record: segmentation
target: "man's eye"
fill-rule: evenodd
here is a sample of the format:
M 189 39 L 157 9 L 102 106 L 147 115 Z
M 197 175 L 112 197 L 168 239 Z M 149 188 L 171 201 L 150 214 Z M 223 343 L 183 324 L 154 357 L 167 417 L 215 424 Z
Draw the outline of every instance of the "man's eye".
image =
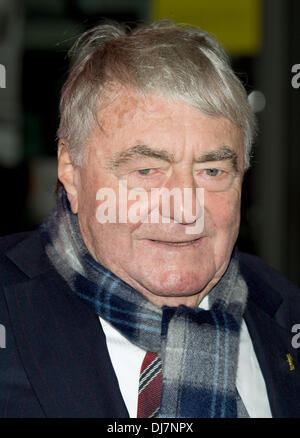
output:
M 213 168 L 209 168 L 211 169 L 206 169 L 203 171 L 207 174 L 206 175 L 214 177 L 214 176 L 218 176 L 220 174 L 220 170 Z
M 149 175 L 153 169 L 149 168 L 150 169 L 142 169 L 138 170 L 138 173 L 141 175 Z

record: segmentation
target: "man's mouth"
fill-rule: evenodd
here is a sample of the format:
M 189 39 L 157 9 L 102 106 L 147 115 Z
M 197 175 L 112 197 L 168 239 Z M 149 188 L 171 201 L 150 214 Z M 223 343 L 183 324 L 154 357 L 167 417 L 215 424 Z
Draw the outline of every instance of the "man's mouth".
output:
M 183 246 L 187 246 L 192 245 L 196 243 L 201 239 L 199 238 L 193 240 L 182 242 L 170 242 L 166 241 L 152 240 L 150 241 L 157 243 L 172 246 L 179 246 L 177 247 Z

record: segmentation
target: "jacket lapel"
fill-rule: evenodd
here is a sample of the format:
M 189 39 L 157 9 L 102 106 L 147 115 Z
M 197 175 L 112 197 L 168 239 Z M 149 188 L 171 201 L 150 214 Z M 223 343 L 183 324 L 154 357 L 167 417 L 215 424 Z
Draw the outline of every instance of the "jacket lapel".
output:
M 293 348 L 291 342 L 292 336 L 291 329 L 292 325 L 289 317 L 289 313 L 286 309 L 282 296 L 274 288 L 266 287 L 266 282 L 257 281 L 257 276 L 249 275 L 249 271 L 245 271 L 244 276 L 248 284 L 249 292 L 249 299 L 244 317 L 252 340 L 254 349 L 265 380 L 271 411 L 273 417 L 290 418 L 300 418 L 300 360 L 299 351 Z
M 8 255 L 30 278 L 13 285 L 5 285 L 5 292 L 18 348 L 29 380 L 47 417 L 128 417 L 128 413 L 121 395 L 116 376 L 111 363 L 102 329 L 98 318 L 83 301 L 74 294 L 63 280 L 43 257 L 41 247 L 38 255 L 37 248 L 41 243 L 31 237 Z M 39 259 L 39 263 L 33 266 L 28 258 L 34 246 L 34 257 Z

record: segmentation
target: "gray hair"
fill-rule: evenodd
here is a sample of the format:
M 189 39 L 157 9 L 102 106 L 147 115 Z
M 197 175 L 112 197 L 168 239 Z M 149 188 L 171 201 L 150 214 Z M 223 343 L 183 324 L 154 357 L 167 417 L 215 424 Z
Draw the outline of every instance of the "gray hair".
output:
M 144 25 L 131 30 L 120 24 L 112 23 L 99 25 L 83 34 L 75 44 L 70 52 L 75 58 L 68 78 L 63 87 L 60 105 L 61 116 L 58 137 L 67 141 L 73 163 L 79 166 L 84 163 L 84 147 L 96 120 L 96 116 L 101 104 L 106 104 L 111 84 L 116 83 L 144 93 L 152 93 L 176 100 L 182 100 L 209 116 L 216 117 L 224 116 L 242 129 L 244 142 L 244 154 L 245 170 L 249 167 L 251 150 L 256 128 L 255 116 L 248 102 L 245 89 L 231 68 L 228 57 L 219 42 L 210 34 L 197 28 L 175 25 L 171 20 L 162 20 L 149 25 Z

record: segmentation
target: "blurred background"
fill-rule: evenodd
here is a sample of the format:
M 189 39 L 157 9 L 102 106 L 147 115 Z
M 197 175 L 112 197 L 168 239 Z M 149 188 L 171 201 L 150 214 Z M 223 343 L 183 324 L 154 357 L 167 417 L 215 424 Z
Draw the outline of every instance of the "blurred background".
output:
M 68 67 L 67 51 L 77 37 L 85 30 L 106 18 L 128 23 L 132 28 L 138 23 L 147 23 L 160 18 L 170 18 L 177 22 L 196 25 L 214 34 L 223 44 L 230 55 L 234 69 L 246 87 L 250 102 L 257 114 L 259 122 L 259 133 L 254 149 L 252 167 L 247 173 L 243 189 L 242 222 L 238 245 L 241 249 L 259 256 L 300 286 L 300 150 L 299 145 L 300 123 L 300 90 L 292 72 L 293 65 L 300 64 L 300 27 L 298 21 L 300 14 L 300 0 L 87 0 L 0 0 L 0 181 L 1 185 L 0 222 L 0 235 L 34 229 L 52 209 L 55 201 L 56 169 L 56 132 L 58 125 L 58 106 L 61 86 L 66 78 Z

